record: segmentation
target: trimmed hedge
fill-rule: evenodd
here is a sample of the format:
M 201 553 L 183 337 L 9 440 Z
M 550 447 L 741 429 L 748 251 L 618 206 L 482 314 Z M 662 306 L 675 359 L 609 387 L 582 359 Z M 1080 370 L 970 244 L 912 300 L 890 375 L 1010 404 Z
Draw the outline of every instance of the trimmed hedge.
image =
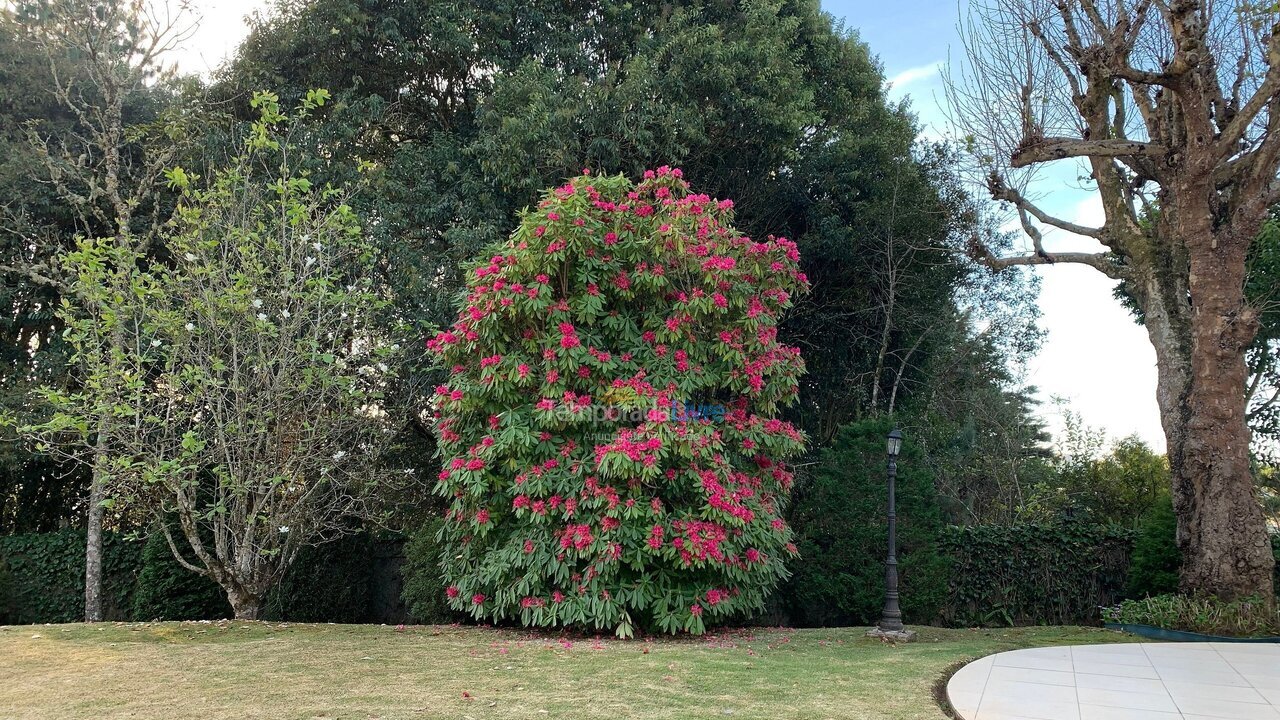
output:
M 405 562 L 403 566 L 403 583 L 402 596 L 415 620 L 425 623 L 444 623 L 456 621 L 461 615 L 449 609 L 446 599 L 446 582 L 441 572 L 442 545 L 437 539 L 444 521 L 438 517 L 427 520 L 419 530 L 412 535 L 405 547 Z
M 377 620 L 373 615 L 372 605 L 374 540 L 367 533 L 345 537 L 319 546 L 303 548 L 279 584 L 268 593 L 264 609 L 266 619 L 300 622 L 368 623 Z
M 1166 498 L 1146 514 L 1139 525 L 1136 536 L 1125 594 L 1129 599 L 1173 593 L 1178 590 L 1181 555 L 1176 544 L 1177 520 L 1170 500 Z
M 5 624 L 10 621 L 7 619 L 14 601 L 13 594 L 13 583 L 4 557 L 0 553 L 0 624 Z
M 914 608 L 908 623 L 934 622 L 953 626 L 1096 623 L 1100 606 L 1113 604 L 1123 596 L 1132 555 L 1136 574 L 1143 537 L 1163 540 L 1167 534 L 1156 521 L 1136 532 L 1077 523 L 1010 526 L 951 527 L 942 530 L 936 547 L 950 568 L 930 580 L 946 580 L 945 602 L 912 603 L 910 586 L 903 584 L 905 606 Z M 434 520 L 405 543 L 399 538 L 374 539 L 361 534 L 304 553 L 268 601 L 268 618 L 295 621 L 344 622 L 449 622 L 457 619 L 444 604 Z M 109 534 L 106 539 L 104 611 L 112 620 L 211 619 L 231 616 L 221 591 L 213 583 L 184 569 L 171 557 L 161 535 L 142 543 Z M 0 537 L 0 625 L 79 621 L 83 615 L 84 532 L 63 531 Z M 841 605 L 838 622 L 873 622 L 883 590 L 882 526 L 862 536 L 867 546 L 845 558 L 846 572 L 860 576 L 865 587 L 857 593 L 857 619 Z M 780 595 L 772 621 L 823 620 L 815 617 L 788 616 L 794 585 Z M 1280 534 L 1271 538 L 1278 559 L 1277 584 L 1280 588 Z M 1165 563 L 1168 554 L 1162 550 L 1150 553 Z M 797 579 L 806 575 L 801 560 L 797 565 Z M 937 617 L 923 616 L 932 607 Z
M 950 527 L 940 541 L 952 564 L 948 596 L 942 619 L 947 625 L 966 626 L 1073 624 L 1098 622 L 1100 606 L 1112 605 L 1123 595 L 1135 534 L 1133 530 L 1069 522 L 1000 526 Z

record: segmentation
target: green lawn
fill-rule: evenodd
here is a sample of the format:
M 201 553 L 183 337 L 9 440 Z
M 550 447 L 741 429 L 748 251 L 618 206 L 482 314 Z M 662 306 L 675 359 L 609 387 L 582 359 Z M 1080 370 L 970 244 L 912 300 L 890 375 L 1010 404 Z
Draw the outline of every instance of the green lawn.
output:
M 222 622 L 29 626 L 0 627 L 0 718 L 128 718 L 306 718 L 655 718 L 868 719 L 945 718 L 934 698 L 934 687 L 950 666 L 997 651 L 1030 646 L 1124 641 L 1127 637 L 1100 629 L 1068 627 L 985 630 L 921 629 L 917 643 L 894 646 L 867 639 L 860 628 L 816 630 L 752 629 L 696 638 L 628 641 L 542 635 L 516 631 L 436 626 L 393 627 Z

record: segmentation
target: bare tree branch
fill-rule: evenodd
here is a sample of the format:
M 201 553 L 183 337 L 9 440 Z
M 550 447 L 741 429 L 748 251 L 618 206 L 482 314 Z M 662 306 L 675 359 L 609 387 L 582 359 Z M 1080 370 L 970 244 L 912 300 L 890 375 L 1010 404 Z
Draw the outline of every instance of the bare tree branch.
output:
M 1116 158 L 1157 157 L 1166 153 L 1167 149 L 1157 144 L 1127 140 L 1084 140 L 1062 137 L 1053 137 L 1031 142 L 1014 152 L 1011 159 L 1012 167 L 1019 168 L 1034 164 L 1064 159 L 1089 157 Z

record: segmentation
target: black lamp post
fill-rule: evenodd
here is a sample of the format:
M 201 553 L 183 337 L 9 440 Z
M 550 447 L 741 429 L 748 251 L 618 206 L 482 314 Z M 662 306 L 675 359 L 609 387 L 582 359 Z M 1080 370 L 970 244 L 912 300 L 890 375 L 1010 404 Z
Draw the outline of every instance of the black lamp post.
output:
M 887 436 L 888 512 L 888 553 L 886 565 L 886 597 L 881 619 L 878 624 L 878 629 L 884 633 L 902 633 L 904 629 L 899 602 L 896 550 L 896 484 L 897 458 L 901 449 L 902 433 L 895 427 Z

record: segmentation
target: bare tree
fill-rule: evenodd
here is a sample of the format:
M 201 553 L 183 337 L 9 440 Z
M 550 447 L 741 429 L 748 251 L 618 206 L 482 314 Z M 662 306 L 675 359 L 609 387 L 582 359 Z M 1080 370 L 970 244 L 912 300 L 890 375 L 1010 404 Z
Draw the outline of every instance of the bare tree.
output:
M 1030 254 L 1001 257 L 975 239 L 973 251 L 995 268 L 1068 262 L 1088 265 L 1116 280 L 1138 308 L 1158 357 L 1158 405 L 1167 442 L 1186 590 L 1272 597 L 1272 558 L 1250 468 L 1250 432 L 1246 424 L 1246 351 L 1259 329 L 1259 310 L 1245 301 L 1246 254 L 1280 192 L 1280 27 L 1275 9 L 1240 0 L 975 0 L 963 25 L 967 64 L 949 74 L 948 91 L 951 109 L 985 175 L 991 196 L 1013 208 L 1032 245 Z M 1105 218 L 1099 227 L 1084 226 L 1044 211 L 1027 190 L 1038 168 L 1060 160 L 1077 163 L 1101 201 Z M 1104 251 L 1049 253 L 1041 238 L 1046 227 L 1098 240 Z
M 30 140 L 40 153 L 48 174 L 42 181 L 50 183 L 75 213 L 79 232 L 85 236 L 113 238 L 113 242 L 145 254 L 161 222 L 156 197 L 163 184 L 162 170 L 173 160 L 173 144 L 154 145 L 142 142 L 145 135 L 127 121 L 126 110 L 131 102 L 174 71 L 164 65 L 164 57 L 188 38 L 195 26 L 183 4 L 154 3 L 143 0 L 29 0 L 6 4 L 5 10 L 26 28 L 49 62 L 52 95 L 76 118 L 74 129 L 65 136 L 43 136 L 37 127 L 30 128 Z M 87 510 L 85 621 L 102 620 L 102 535 L 107 467 L 103 450 L 112 430 L 106 421 L 94 432 L 96 447 L 89 460 L 92 470 Z M 23 264 L 0 266 L 0 273 L 20 275 L 35 283 L 51 285 L 66 293 L 71 287 L 49 260 L 62 248 L 40 248 L 50 240 L 42 235 L 22 239 L 32 250 Z M 15 208 L 5 208 L 7 220 L 14 219 Z M 152 217 L 138 218 L 140 212 L 150 210 Z M 21 228 L 23 223 L 5 222 L 11 228 Z

